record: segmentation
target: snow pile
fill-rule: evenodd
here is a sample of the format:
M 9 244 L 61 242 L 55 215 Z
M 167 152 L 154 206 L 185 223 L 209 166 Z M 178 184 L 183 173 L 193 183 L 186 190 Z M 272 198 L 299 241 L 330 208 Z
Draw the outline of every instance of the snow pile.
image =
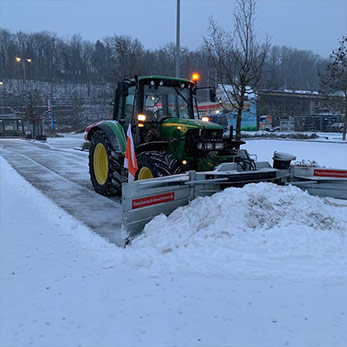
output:
M 146 225 L 144 234 L 134 241 L 127 261 L 159 270 L 175 272 L 201 272 L 208 276 L 227 276 L 248 279 L 280 278 L 298 281 L 308 280 L 312 281 L 346 283 L 347 275 L 347 203 L 341 200 L 315 198 L 293 186 L 283 187 L 271 184 L 261 183 L 248 185 L 243 188 L 231 188 L 209 197 L 195 199 L 189 206 L 179 208 L 169 216 L 160 215 Z

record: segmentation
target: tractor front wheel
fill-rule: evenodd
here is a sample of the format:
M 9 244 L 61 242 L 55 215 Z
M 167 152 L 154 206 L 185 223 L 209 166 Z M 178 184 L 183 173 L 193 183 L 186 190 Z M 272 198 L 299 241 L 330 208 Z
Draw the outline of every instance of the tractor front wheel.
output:
M 179 165 L 177 160 L 170 154 L 166 152 L 162 151 L 147 151 L 149 152 L 144 152 L 138 155 L 137 160 L 138 166 L 138 170 L 135 176 L 135 180 L 141 180 L 172 175 L 180 173 L 181 169 Z
M 122 182 L 122 167 L 120 164 L 120 159 L 115 150 L 111 146 L 109 141 L 102 131 L 98 131 L 92 136 L 89 153 L 89 168 L 92 185 L 97 193 L 104 195 L 120 195 Z

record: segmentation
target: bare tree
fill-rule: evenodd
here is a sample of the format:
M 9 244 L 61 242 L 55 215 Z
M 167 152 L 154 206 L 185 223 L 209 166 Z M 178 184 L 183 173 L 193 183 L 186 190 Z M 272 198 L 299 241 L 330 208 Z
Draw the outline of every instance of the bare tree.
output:
M 242 112 L 247 98 L 247 94 L 251 92 L 250 88 L 254 91 L 259 87 L 263 76 L 265 72 L 264 69 L 267 56 L 270 46 L 268 38 L 262 43 L 257 43 L 254 31 L 255 0 L 236 0 L 236 8 L 234 14 L 234 30 L 231 32 L 227 32 L 217 25 L 215 21 L 211 19 L 208 31 L 210 36 L 204 39 L 206 47 L 228 100 L 237 111 L 236 139 L 241 139 L 241 126 Z M 231 92 L 227 92 L 226 85 L 231 85 Z
M 39 107 L 42 103 L 41 97 L 38 91 L 34 90 L 35 91 L 29 91 L 28 95 L 27 96 L 27 101 L 25 109 L 25 114 L 24 119 L 28 120 L 30 122 L 31 126 L 32 138 L 33 138 L 37 135 L 41 135 L 42 128 L 41 130 L 40 128 L 40 119 L 41 119 L 39 111 Z
M 111 69 L 114 76 L 114 81 L 119 81 L 125 78 L 130 78 L 136 74 L 140 74 L 142 70 L 142 58 L 144 49 L 142 44 L 139 40 L 130 38 L 129 36 L 123 36 L 113 35 L 115 36 L 105 38 L 105 43 L 110 52 L 110 59 Z
M 83 117 L 84 104 L 82 98 L 78 96 L 78 93 L 74 90 L 71 95 L 72 114 L 69 118 L 72 126 L 75 131 L 80 130 L 80 128 L 84 126 L 82 117 Z
M 331 62 L 327 66 L 325 73 L 320 74 L 321 80 L 323 85 L 327 87 L 336 95 L 336 93 L 342 93 L 342 96 L 344 104 L 344 117 L 343 134 L 342 139 L 346 141 L 347 115 L 347 36 L 344 36 L 340 42 L 340 46 L 335 50 L 333 50 L 330 56 Z

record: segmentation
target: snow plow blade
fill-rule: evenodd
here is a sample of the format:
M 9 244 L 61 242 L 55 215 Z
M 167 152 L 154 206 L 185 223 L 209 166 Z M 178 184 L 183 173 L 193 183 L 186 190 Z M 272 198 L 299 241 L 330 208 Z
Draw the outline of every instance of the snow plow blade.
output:
M 142 231 L 146 223 L 156 216 L 162 213 L 168 215 L 178 207 L 186 205 L 195 198 L 201 196 L 209 196 L 228 187 L 241 187 L 248 183 L 265 182 L 283 182 L 288 176 L 288 170 L 283 170 L 273 169 L 268 162 L 259 162 L 257 165 L 257 170 L 249 171 L 238 171 L 238 166 L 234 163 L 227 163 L 219 165 L 214 171 L 202 172 L 190 171 L 184 174 L 137 181 L 130 183 L 123 183 L 122 190 L 122 204 L 123 212 L 122 219 L 123 227 L 128 234 L 129 238 L 133 238 Z
M 209 196 L 228 187 L 241 187 L 248 183 L 271 182 L 282 184 L 292 184 L 306 191 L 310 194 L 322 197 L 330 197 L 340 199 L 347 199 L 347 170 L 306 167 L 292 167 L 285 169 L 275 169 L 267 162 L 256 162 L 256 170 L 241 171 L 236 163 L 223 163 L 213 171 L 205 172 L 198 172 L 192 171 L 182 174 L 127 183 L 123 183 L 122 192 L 122 204 L 123 212 L 122 219 L 123 227 L 131 239 L 140 233 L 148 222 L 156 216 L 162 213 L 168 215 L 178 207 L 186 205 L 194 199 L 200 196 Z
M 318 168 L 316 167 L 292 167 L 290 170 L 290 179 L 288 183 L 296 186 L 306 191 L 310 194 L 322 197 L 330 197 L 340 199 L 347 199 L 347 170 Z

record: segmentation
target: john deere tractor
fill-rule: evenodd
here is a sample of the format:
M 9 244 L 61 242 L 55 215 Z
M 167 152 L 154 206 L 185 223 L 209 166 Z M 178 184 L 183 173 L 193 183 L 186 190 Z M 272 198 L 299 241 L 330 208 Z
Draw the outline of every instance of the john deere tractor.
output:
M 95 123 L 87 128 L 86 139 L 90 141 L 89 164 L 91 181 L 96 192 L 105 195 L 121 194 L 122 183 L 126 178 L 126 173 L 123 166 L 126 147 L 126 133 L 130 123 L 138 166 L 135 180 L 140 180 L 176 174 L 191 170 L 201 171 L 212 170 L 220 163 L 233 161 L 242 141 L 233 141 L 231 136 L 223 140 L 223 129 L 220 125 L 210 122 L 206 116 L 199 120 L 196 100 L 197 84 L 193 81 L 187 79 L 155 76 L 145 77 L 134 76 L 136 78 L 119 82 L 116 89 L 114 103 L 113 120 L 107 120 Z M 209 88 L 211 101 L 214 101 L 215 93 L 213 88 Z

